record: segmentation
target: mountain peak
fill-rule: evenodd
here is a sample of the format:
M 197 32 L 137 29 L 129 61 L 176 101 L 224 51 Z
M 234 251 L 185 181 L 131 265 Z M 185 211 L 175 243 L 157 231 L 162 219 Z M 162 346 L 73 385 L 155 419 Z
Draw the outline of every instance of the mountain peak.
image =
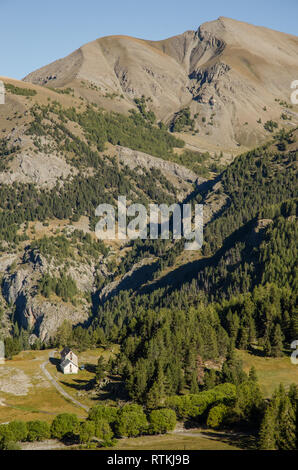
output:
M 218 145 L 224 146 L 233 151 L 242 144 L 246 147 L 257 145 L 267 135 L 260 121 L 280 120 L 281 110 L 276 99 L 289 100 L 291 82 L 298 73 L 298 38 L 229 18 L 221 16 L 217 19 L 202 24 L 197 31 L 191 31 L 159 41 L 151 41 L 123 35 L 107 36 L 86 44 L 68 56 L 28 75 L 24 80 L 36 84 L 53 88 L 72 87 L 78 95 L 107 109 L 127 113 L 135 104 L 135 99 L 143 95 L 151 98 L 150 107 L 158 119 L 169 126 L 183 109 L 190 108 L 191 116 L 199 116 L 192 136 L 182 136 L 197 148 L 204 149 L 212 147 L 216 151 Z M 202 126 L 202 118 L 211 123 L 209 127 Z

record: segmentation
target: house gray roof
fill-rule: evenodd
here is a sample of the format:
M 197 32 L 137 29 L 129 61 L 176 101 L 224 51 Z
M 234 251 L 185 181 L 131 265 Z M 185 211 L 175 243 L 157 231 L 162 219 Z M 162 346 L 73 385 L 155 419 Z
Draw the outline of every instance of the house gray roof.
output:
M 65 360 L 68 355 L 68 359 L 76 365 L 78 366 L 78 360 L 77 356 L 70 348 L 66 347 L 60 352 L 61 358 L 61 362 Z
M 69 347 L 64 347 L 62 351 L 60 351 L 60 355 L 63 356 L 67 355 L 71 350 Z
M 79 367 L 77 366 L 79 365 L 74 362 L 69 360 L 70 359 L 65 359 L 65 360 L 61 362 L 60 367 L 64 369 L 66 367 L 70 364 L 74 365 L 75 367 Z

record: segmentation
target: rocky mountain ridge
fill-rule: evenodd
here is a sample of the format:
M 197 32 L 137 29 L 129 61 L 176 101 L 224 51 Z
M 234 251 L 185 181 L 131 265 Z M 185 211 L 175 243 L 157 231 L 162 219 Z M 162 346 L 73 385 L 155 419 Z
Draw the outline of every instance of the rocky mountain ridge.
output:
M 184 136 L 189 144 L 201 149 L 216 148 L 217 144 L 223 149 L 236 150 L 239 145 L 250 147 L 260 143 L 265 134 L 263 126 L 257 123 L 260 118 L 263 123 L 270 119 L 279 120 L 282 109 L 275 99 L 289 101 L 291 83 L 298 72 L 298 37 L 226 18 L 221 17 L 217 20 L 205 23 L 195 31 L 188 31 L 180 35 L 161 41 L 147 41 L 126 36 L 112 36 L 101 38 L 83 46 L 72 54 L 28 75 L 24 81 L 50 87 L 71 87 L 84 96 L 109 109 L 120 109 L 126 113 L 136 99 L 144 95 L 152 100 L 151 107 L 157 117 L 168 125 L 182 109 L 189 107 L 194 121 L 194 131 Z M 207 121 L 212 125 L 202 123 L 202 117 Z

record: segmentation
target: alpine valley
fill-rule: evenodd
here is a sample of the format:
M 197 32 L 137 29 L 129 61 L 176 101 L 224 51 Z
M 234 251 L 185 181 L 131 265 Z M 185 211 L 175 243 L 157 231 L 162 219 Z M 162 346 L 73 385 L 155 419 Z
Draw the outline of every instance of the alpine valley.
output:
M 298 384 L 297 364 L 290 360 L 292 343 L 298 340 L 297 287 L 297 207 L 298 105 L 291 102 L 291 83 L 298 78 L 298 37 L 222 17 L 192 30 L 159 42 L 123 36 L 103 37 L 85 45 L 68 56 L 29 74 L 21 81 L 0 76 L 5 88 L 5 104 L 0 106 L 0 339 L 4 340 L 6 360 L 0 367 L 0 424 L 1 448 L 32 446 L 47 439 L 64 446 L 65 435 L 72 434 L 72 446 L 83 448 L 115 446 L 120 449 L 245 448 L 297 450 Z M 98 240 L 95 235 L 96 207 L 104 202 L 117 207 L 118 195 L 126 196 L 128 203 L 157 204 L 203 204 L 204 216 L 204 241 L 201 251 L 184 251 L 184 240 Z M 57 351 L 65 347 L 75 350 L 84 366 L 74 379 L 59 372 Z M 49 376 L 66 392 L 66 396 L 50 381 Z

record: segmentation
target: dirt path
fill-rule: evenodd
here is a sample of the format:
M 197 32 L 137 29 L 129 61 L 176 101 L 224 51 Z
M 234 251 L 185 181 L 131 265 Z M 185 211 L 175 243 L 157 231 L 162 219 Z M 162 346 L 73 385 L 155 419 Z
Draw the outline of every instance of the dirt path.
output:
M 66 445 L 59 441 L 55 439 L 50 439 L 40 442 L 24 442 L 20 443 L 22 451 L 23 450 L 54 450 L 66 450 L 77 447 L 77 444 L 73 445 Z
M 48 360 L 43 363 L 40 366 L 44 374 L 47 378 L 61 395 L 62 395 L 67 399 L 69 400 L 77 406 L 84 409 L 84 410 L 88 412 L 89 411 L 89 407 L 81 403 L 65 391 L 62 387 L 52 376 L 48 371 L 46 368 L 46 364 L 47 365 L 49 361 Z M 54 355 L 55 351 L 50 353 L 49 354 L 49 359 L 54 357 Z
M 196 433 L 185 430 L 175 430 L 168 433 L 169 434 L 179 434 L 184 436 L 195 437 L 201 437 L 206 438 L 206 435 L 203 434 L 199 432 Z M 209 437 L 208 438 L 209 440 Z

